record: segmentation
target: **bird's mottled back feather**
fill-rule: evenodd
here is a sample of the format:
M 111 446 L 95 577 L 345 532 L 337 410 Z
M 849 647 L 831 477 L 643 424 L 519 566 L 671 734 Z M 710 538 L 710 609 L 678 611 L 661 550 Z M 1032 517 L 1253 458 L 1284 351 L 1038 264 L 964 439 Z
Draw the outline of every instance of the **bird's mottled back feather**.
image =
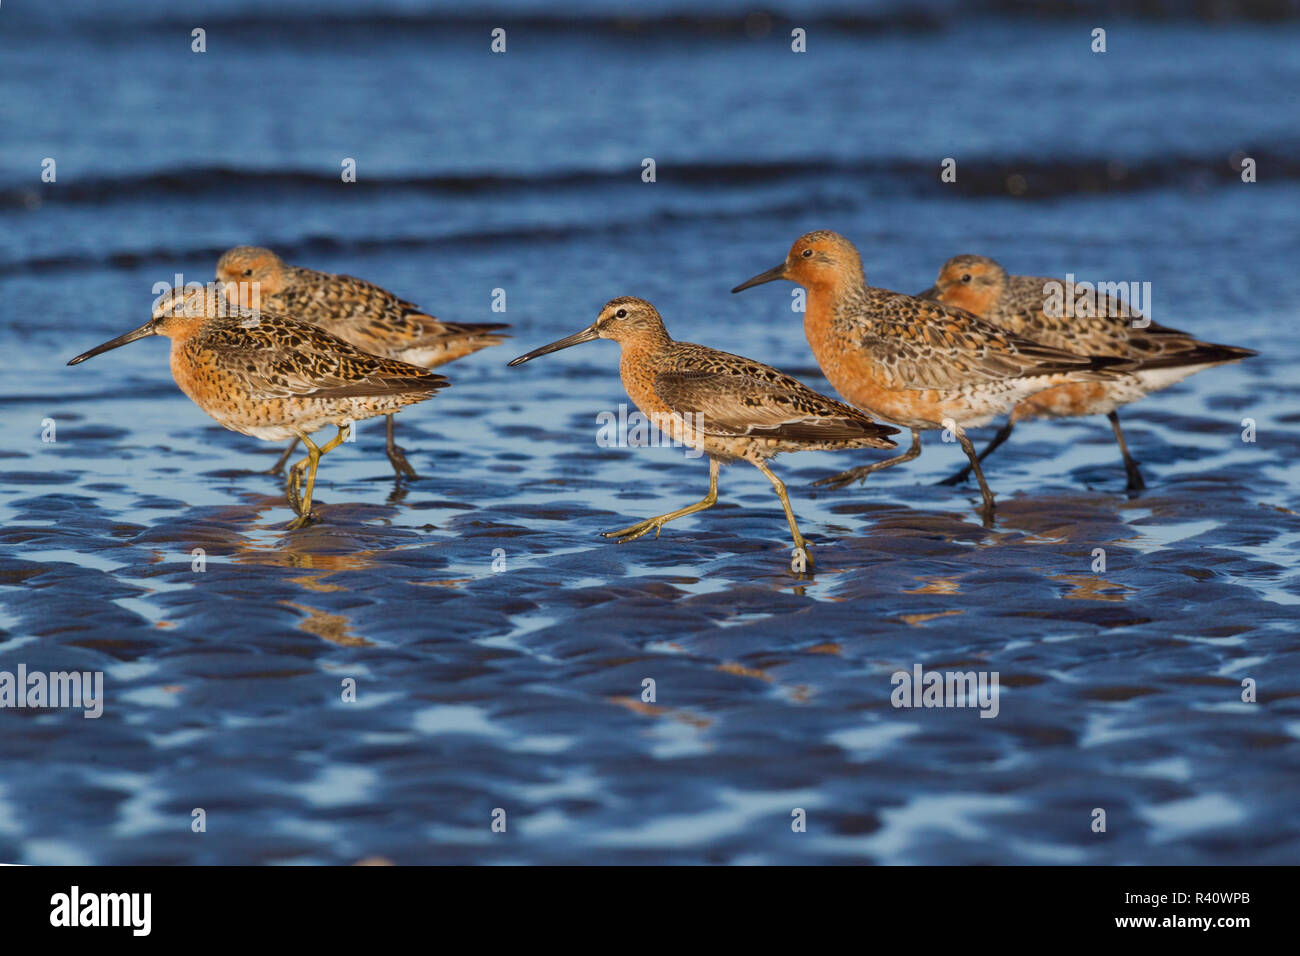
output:
M 1236 360 L 1256 354 L 1250 350 L 1204 342 L 1189 334 L 1151 322 L 1143 327 L 1133 325 L 1142 316 L 1119 299 L 1093 290 L 1085 295 L 1092 307 L 1080 307 L 1077 296 L 1070 315 L 1049 314 L 1045 307 L 1048 283 L 1063 286 L 1062 280 L 1042 277 L 1009 275 L 1004 293 L 989 310 L 988 319 L 1001 327 L 1038 340 L 1053 347 L 1099 355 L 1121 356 L 1133 362 L 1136 369 L 1170 368 Z
M 951 390 L 983 382 L 1071 373 L 1092 373 L 1106 378 L 1108 368 L 1121 368 L 1127 363 L 1078 354 L 1014 334 L 958 308 L 873 287 L 865 287 L 837 302 L 836 323 L 862 348 L 868 350 L 882 371 L 887 387 L 899 389 L 928 389 Z
M 773 368 L 753 360 L 690 343 L 671 342 L 663 361 L 666 370 L 656 373 L 653 382 L 655 394 L 676 413 L 699 416 L 698 429 L 706 434 L 728 437 L 748 435 L 802 442 L 869 441 L 877 447 L 893 447 L 894 443 L 886 437 L 898 430 L 878 423 L 856 409 L 821 394 Z
M 194 363 L 209 364 L 239 378 L 246 385 L 248 397 L 258 399 L 298 397 L 323 398 L 373 396 L 401 393 L 430 393 L 447 385 L 447 379 L 420 367 L 364 352 L 321 328 L 286 316 L 262 310 L 255 318 L 248 312 L 209 320 L 183 347 Z
M 326 273 L 299 267 L 288 267 L 286 287 L 270 298 L 269 304 L 278 311 L 295 315 L 369 351 L 395 357 L 411 350 L 435 349 L 441 353 L 430 362 L 431 367 L 491 345 L 499 344 L 505 337 L 500 331 L 508 326 L 498 323 L 478 324 L 444 322 L 424 312 L 417 306 L 368 281 L 347 275 Z

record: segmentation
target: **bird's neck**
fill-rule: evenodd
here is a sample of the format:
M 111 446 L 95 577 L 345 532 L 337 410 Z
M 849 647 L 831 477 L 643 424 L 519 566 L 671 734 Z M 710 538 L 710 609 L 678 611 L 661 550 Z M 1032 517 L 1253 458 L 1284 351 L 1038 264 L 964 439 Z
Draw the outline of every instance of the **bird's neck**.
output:
M 158 334 L 171 339 L 173 350 L 181 346 L 196 334 L 209 319 L 204 315 L 195 315 L 184 314 L 169 316 L 159 324 Z
M 624 362 L 631 356 L 638 359 L 661 352 L 673 342 L 666 329 L 661 326 L 656 329 L 642 329 L 619 340 Z
M 835 333 L 836 318 L 840 315 L 854 310 L 856 304 L 865 299 L 866 281 L 862 273 L 858 271 L 854 274 L 842 274 L 826 281 L 806 285 L 807 297 L 805 304 L 804 326 L 806 335 L 815 355 L 820 355 L 841 340 Z
M 668 359 L 668 352 L 672 341 L 665 331 L 661 330 L 657 333 L 645 332 L 621 341 L 620 376 L 626 390 L 633 401 L 642 411 L 648 414 L 656 410 L 656 400 L 653 389 L 654 379 Z

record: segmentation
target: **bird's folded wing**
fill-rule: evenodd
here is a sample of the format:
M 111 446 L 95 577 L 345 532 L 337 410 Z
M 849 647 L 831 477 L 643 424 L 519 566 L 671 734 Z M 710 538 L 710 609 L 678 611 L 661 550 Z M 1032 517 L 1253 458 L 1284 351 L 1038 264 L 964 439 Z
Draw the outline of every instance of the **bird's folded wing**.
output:
M 1258 354 L 1250 349 L 1218 344 L 1201 340 L 1192 335 L 1151 322 L 1147 327 L 1131 329 L 1127 344 L 1127 354 L 1139 370 L 1183 367 L 1230 362 Z
M 418 306 L 366 280 L 343 274 L 321 274 L 316 295 L 317 308 L 325 308 L 333 320 L 344 322 L 355 328 L 358 322 L 369 328 L 376 338 L 385 342 L 395 350 L 434 347 L 455 339 L 489 337 L 499 341 L 504 338 L 498 331 L 508 326 L 500 323 L 478 324 L 444 322 L 426 312 Z
M 463 340 L 481 341 L 484 345 L 500 343 L 510 336 L 503 332 L 510 325 L 503 323 L 455 323 L 442 321 L 422 313 L 408 313 L 403 318 L 413 326 L 410 341 L 404 341 L 403 346 L 407 348 L 427 348 Z
M 723 437 L 747 436 L 781 438 L 793 441 L 831 441 L 877 438 L 882 439 L 898 430 L 873 421 L 858 410 L 817 393 L 793 379 L 754 363 L 764 374 L 754 375 L 739 369 L 692 370 L 659 373 L 654 380 L 654 391 L 676 416 L 690 416 L 690 425 L 704 434 Z
M 1049 305 L 1049 283 L 1060 281 L 1034 277 L 1015 277 L 1009 304 L 1003 306 L 1003 314 L 998 323 L 1045 344 L 1079 355 L 1121 356 L 1130 361 L 1134 370 L 1187 366 L 1237 360 L 1250 354 L 1248 350 L 1201 341 L 1192 335 L 1151 321 L 1121 299 L 1094 289 L 1077 295 L 1067 314 Z
M 1133 310 L 1121 299 L 1093 290 L 1078 294 L 1073 302 L 1065 303 L 1062 292 L 1053 296 L 1051 289 L 1063 286 L 1061 280 L 1044 277 L 1013 276 L 1008 293 L 1000 305 L 999 326 L 1045 345 L 1079 355 L 1126 355 L 1133 321 L 1142 319 L 1141 313 Z
M 929 389 L 946 390 L 1015 378 L 1075 372 L 1121 364 L 1117 361 L 1105 362 L 1052 347 L 1009 333 L 963 310 L 899 294 L 857 325 L 856 335 L 859 345 L 869 352 L 887 387 L 899 389 Z
M 448 379 L 413 365 L 365 353 L 317 327 L 284 318 L 263 316 L 256 325 L 233 324 L 214 329 L 192 342 L 192 346 L 203 350 L 202 360 L 244 381 L 251 397 L 262 399 L 297 397 L 324 398 L 357 397 L 416 392 L 429 392 L 445 386 Z

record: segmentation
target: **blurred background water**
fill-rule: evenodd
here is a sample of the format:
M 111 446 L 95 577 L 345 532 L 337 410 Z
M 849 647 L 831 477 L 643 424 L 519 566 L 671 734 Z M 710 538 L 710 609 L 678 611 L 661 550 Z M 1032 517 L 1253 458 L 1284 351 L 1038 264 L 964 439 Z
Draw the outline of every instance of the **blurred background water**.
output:
M 765 10 L 730 0 L 555 5 L 511 0 L 466 13 L 423 2 L 141 3 L 7 3 L 0 10 L 0 308 L 0 669 L 105 671 L 105 715 L 0 709 L 0 860 L 25 863 L 476 862 L 1288 863 L 1300 848 L 1299 380 L 1294 329 L 1300 290 L 1300 8 L 1293 2 L 1102 4 L 816 2 Z M 1151 487 L 1132 497 L 1104 419 L 1023 425 L 987 467 L 1002 506 L 996 529 L 979 527 L 973 490 L 932 485 L 961 463 L 958 448 L 931 439 L 922 458 L 845 492 L 813 494 L 810 481 L 858 462 L 853 455 L 806 454 L 777 461 L 821 564 L 811 578 L 789 575 L 785 519 L 761 474 L 725 469 L 719 507 L 621 548 L 596 534 L 698 499 L 708 471 L 676 450 L 598 448 L 596 415 L 625 403 L 612 344 L 596 343 L 511 370 L 509 357 L 587 325 L 607 298 L 634 293 L 657 303 L 673 334 L 771 362 L 826 391 L 784 285 L 728 296 L 810 228 L 837 228 L 858 243 L 873 284 L 916 292 L 957 252 L 992 254 L 1014 272 L 1152 283 L 1155 320 L 1263 354 L 1195 377 L 1124 412 L 1128 438 Z M 162 342 L 150 340 L 69 370 L 68 357 L 145 321 L 155 282 L 209 279 L 220 251 L 242 242 L 273 246 L 289 262 L 368 277 L 450 321 L 510 321 L 514 340 L 445 368 L 454 386 L 402 415 L 401 439 L 423 480 L 395 488 L 375 422 L 323 462 L 317 495 L 324 522 L 293 534 L 279 481 L 259 474 L 281 449 L 220 429 L 173 386 Z M 1001 714 L 891 708 L 890 673 L 914 666 L 1000 673 Z M 1258 681 L 1260 703 L 1241 703 L 1242 679 Z M 957 183 L 938 181 L 943 158 L 957 159 Z M 1241 182 L 1242 157 L 1257 161 L 1258 182 Z M 794 27 L 807 30 L 807 53 L 790 51 Z M 506 30 L 507 53 L 489 52 L 495 27 Z M 507 291 L 506 315 L 490 311 L 494 288 Z M 791 832 L 792 809 L 807 811 L 807 833 Z M 490 831 L 493 809 L 507 811 L 507 833 Z M 1093 28 L 1106 29 L 1106 53 L 1091 52 Z

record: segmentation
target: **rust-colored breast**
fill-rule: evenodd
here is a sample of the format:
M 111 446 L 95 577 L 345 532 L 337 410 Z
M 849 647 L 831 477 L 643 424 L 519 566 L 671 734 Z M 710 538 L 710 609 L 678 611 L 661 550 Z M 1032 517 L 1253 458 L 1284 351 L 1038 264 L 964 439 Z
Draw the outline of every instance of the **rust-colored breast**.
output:
M 912 427 L 922 427 L 941 422 L 944 418 L 943 393 L 933 390 L 889 388 L 868 350 L 852 341 L 845 329 L 836 328 L 831 295 L 814 293 L 809 295 L 804 320 L 805 334 L 815 357 L 823 373 L 842 398 L 873 417 Z
M 629 344 L 623 348 L 620 363 L 620 376 L 625 389 L 633 403 L 647 416 L 659 413 L 671 413 L 671 409 L 654 391 L 654 379 L 659 370 L 655 354 L 651 349 Z
M 195 347 L 191 341 L 176 339 L 172 344 L 170 359 L 171 370 L 177 385 L 191 400 L 220 424 L 233 430 L 245 432 L 248 427 L 262 425 L 266 419 L 276 419 L 281 402 L 256 402 L 248 397 L 245 384 L 230 372 L 211 360 L 214 356 L 206 350 Z
M 215 370 L 210 367 L 205 367 L 201 361 L 202 353 L 197 354 L 186 346 L 187 340 L 178 338 L 172 340 L 169 359 L 171 372 L 178 387 L 192 400 L 201 407 L 205 407 L 209 398 L 222 390 L 216 387 L 213 374 Z

